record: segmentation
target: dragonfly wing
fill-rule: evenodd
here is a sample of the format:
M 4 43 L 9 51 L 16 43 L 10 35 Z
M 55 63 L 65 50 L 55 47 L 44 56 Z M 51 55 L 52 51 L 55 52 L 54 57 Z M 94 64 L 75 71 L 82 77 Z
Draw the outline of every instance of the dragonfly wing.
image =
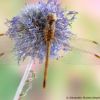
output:
M 2 34 L 1 36 L 0 34 L 0 57 L 5 56 L 9 57 L 8 56 L 12 53 L 13 48 L 13 44 L 10 38 L 6 36 L 4 35 L 6 34 Z
M 71 49 L 76 49 L 85 53 L 87 53 L 93 55 L 98 58 L 100 58 L 100 44 L 97 42 L 93 40 L 83 39 L 85 38 L 79 38 L 75 35 L 73 35 L 70 40 L 70 43 Z

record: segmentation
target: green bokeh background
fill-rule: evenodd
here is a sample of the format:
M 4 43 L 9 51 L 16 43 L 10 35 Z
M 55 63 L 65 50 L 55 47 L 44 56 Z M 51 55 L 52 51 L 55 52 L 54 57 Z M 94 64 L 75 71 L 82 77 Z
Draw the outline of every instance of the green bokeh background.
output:
M 48 82 L 46 90 L 42 90 L 42 86 L 43 72 L 44 65 L 38 65 L 37 67 L 41 68 L 40 69 L 37 73 L 37 79 L 33 81 L 33 87 L 26 97 L 22 99 L 25 100 L 66 100 L 66 97 L 70 94 L 74 95 L 73 94 L 70 89 L 72 86 L 72 91 L 74 91 L 74 89 L 70 82 L 72 81 L 70 80 L 78 81 L 76 80 L 81 81 L 82 85 L 80 89 L 79 88 L 80 94 L 78 95 L 83 96 L 100 96 L 100 68 L 100 60 L 97 59 L 90 55 L 81 53 L 81 52 L 74 50 L 73 51 L 68 53 L 62 58 L 58 60 L 52 60 L 50 61 L 48 77 Z M 75 21 L 72 26 L 72 31 L 80 37 L 81 37 L 93 40 L 100 42 L 100 8 L 98 5 L 100 2 L 99 0 L 63 0 L 62 2 L 61 0 L 62 7 L 66 8 L 69 10 L 75 10 L 79 12 Z M 1 57 L 0 60 L 0 100 L 13 100 L 16 90 L 20 81 L 22 75 L 21 73 L 23 68 L 26 64 L 19 65 L 17 64 L 17 60 L 13 53 L 6 52 L 8 51 L 12 49 L 13 45 L 12 41 L 10 40 L 6 37 L 0 39 L 0 51 L 1 52 L 5 51 L 6 53 L 5 56 Z M 4 24 L 6 20 L 6 19 L 10 19 L 14 16 L 18 14 L 20 10 L 24 5 L 25 4 L 24 0 L 0 0 L 0 31 L 1 33 L 6 31 L 7 29 L 6 25 Z

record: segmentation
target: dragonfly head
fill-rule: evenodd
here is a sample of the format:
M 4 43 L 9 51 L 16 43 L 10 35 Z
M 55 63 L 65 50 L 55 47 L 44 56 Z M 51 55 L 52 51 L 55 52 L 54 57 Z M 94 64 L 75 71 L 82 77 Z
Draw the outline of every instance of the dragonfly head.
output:
M 57 17 L 55 13 L 49 13 L 47 17 L 47 20 L 50 22 L 55 22 L 57 19 Z

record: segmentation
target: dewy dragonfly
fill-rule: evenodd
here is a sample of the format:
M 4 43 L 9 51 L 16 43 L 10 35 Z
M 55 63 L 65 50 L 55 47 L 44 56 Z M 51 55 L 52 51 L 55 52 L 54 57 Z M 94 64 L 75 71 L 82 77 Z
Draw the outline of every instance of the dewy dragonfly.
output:
M 48 2 L 45 2 L 41 0 L 35 4 L 27 4 L 25 8 L 22 10 L 21 14 L 15 17 L 10 21 L 8 22 L 9 26 L 9 28 L 6 34 L 7 35 L 15 41 L 15 50 L 17 54 L 18 58 L 18 60 L 19 62 L 21 58 L 24 59 L 28 56 L 30 56 L 32 59 L 33 60 L 36 58 L 38 58 L 40 62 L 43 62 L 45 58 L 45 66 L 43 84 L 43 88 L 45 88 L 46 87 L 47 73 L 49 61 L 49 58 L 53 57 L 58 59 L 59 57 L 59 51 L 68 52 L 66 51 L 71 51 L 72 49 L 76 49 L 82 51 L 82 52 L 90 54 L 99 59 L 100 59 L 100 45 L 98 42 L 81 38 L 79 38 L 70 31 L 70 26 L 75 17 L 75 15 L 78 13 L 74 11 L 66 11 L 61 8 L 59 2 L 58 4 L 57 0 L 48 0 Z M 87 49 L 89 47 L 90 47 L 97 50 L 95 52 Z M 30 70 L 28 68 L 26 72 L 28 74 L 31 69 L 29 66 Z M 22 79 L 26 80 L 28 76 L 28 75 Z M 4 54 L 5 53 L 0 53 L 0 56 L 3 56 Z M 86 45 L 83 47 L 79 47 L 79 45 Z M 4 36 L 4 34 L 0 34 L 0 36 Z M 23 87 L 21 84 L 22 87 L 21 90 Z M 13 99 L 16 100 L 18 99 Z

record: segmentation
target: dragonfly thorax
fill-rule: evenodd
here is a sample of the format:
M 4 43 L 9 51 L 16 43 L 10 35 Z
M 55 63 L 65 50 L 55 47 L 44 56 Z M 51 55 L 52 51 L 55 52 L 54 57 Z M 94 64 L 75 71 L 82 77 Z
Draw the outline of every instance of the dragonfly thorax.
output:
M 51 42 L 51 40 L 52 40 L 56 37 L 54 36 L 55 32 L 55 28 L 56 16 L 56 15 L 51 13 L 49 15 L 48 13 L 46 25 L 44 31 L 44 33 L 45 37 L 44 35 L 45 40 L 44 38 L 45 42 Z

